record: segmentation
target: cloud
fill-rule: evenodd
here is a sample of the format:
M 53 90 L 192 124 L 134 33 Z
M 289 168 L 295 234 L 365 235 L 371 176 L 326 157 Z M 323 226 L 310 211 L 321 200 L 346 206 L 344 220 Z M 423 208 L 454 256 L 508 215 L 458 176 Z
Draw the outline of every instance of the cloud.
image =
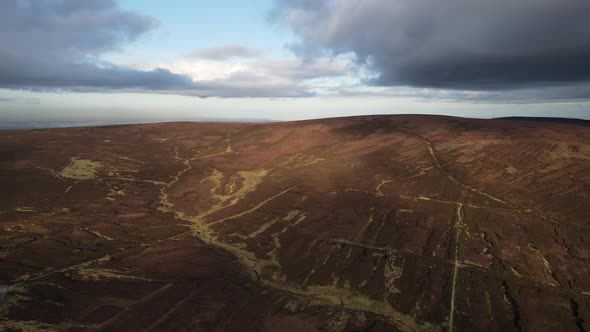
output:
M 41 99 L 39 98 L 17 98 L 11 97 L 13 98 L 8 98 L 0 97 L 0 102 L 21 102 L 25 104 L 33 105 L 37 105 L 41 104 Z
M 224 46 L 209 48 L 205 48 L 197 50 L 187 55 L 187 57 L 192 58 L 198 58 L 212 60 L 225 60 L 239 58 L 258 58 L 264 53 L 260 50 L 255 48 L 251 48 L 239 45 L 224 45 Z
M 314 95 L 313 87 L 304 82 L 309 79 L 341 75 L 346 68 L 340 63 L 328 60 L 307 64 L 295 59 L 280 61 L 263 58 L 260 50 L 238 45 L 230 45 L 198 50 L 176 62 L 137 64 L 115 64 L 102 61 L 101 57 L 108 53 L 116 52 L 158 26 L 158 22 L 151 18 L 121 9 L 114 0 L 0 0 L 0 88 L 25 89 L 40 91 L 107 92 L 138 92 L 172 94 L 205 97 L 302 97 Z
M 313 58 L 326 51 L 335 54 L 351 51 L 378 74 L 373 84 L 387 86 L 406 86 L 466 90 L 498 91 L 523 88 L 578 85 L 590 81 L 590 2 L 583 0 L 524 0 L 520 1 L 508 0 L 485 1 L 463 0 L 276 0 L 277 8 L 273 16 L 289 25 L 301 39 L 301 43 L 290 46 L 304 57 Z
M 458 101 L 467 102 L 475 102 L 505 104 L 505 103 L 518 104 L 531 104 L 566 101 L 581 99 L 590 99 L 590 86 L 585 84 L 572 85 L 557 87 L 543 87 L 527 88 L 511 90 L 499 90 L 483 91 L 429 88 L 401 87 L 379 87 L 375 86 L 371 87 L 340 87 L 336 89 L 338 95 L 346 97 L 396 97 L 409 98 L 422 101 L 426 101 L 430 100 L 454 102 Z
M 141 71 L 101 62 L 98 57 L 108 52 L 116 51 L 145 33 L 155 28 L 158 24 L 154 19 L 118 8 L 113 0 L 5 0 L 0 2 L 0 87 L 11 88 L 52 89 L 69 89 L 83 91 L 128 89 L 144 89 L 148 90 L 165 89 L 196 88 L 189 77 L 158 68 L 148 71 Z
M 229 61 L 198 59 L 183 60 L 165 63 L 153 63 L 131 64 L 127 65 L 138 70 L 149 71 L 155 68 L 163 68 L 168 71 L 182 74 L 190 78 L 198 85 L 198 89 L 176 89 L 172 93 L 204 97 L 214 96 L 221 97 L 306 97 L 316 95 L 313 80 L 325 78 L 334 79 L 349 75 L 351 71 L 350 56 L 344 56 L 319 58 L 312 62 L 307 62 L 296 59 L 276 60 L 263 58 Z M 164 90 L 159 93 L 169 93 Z

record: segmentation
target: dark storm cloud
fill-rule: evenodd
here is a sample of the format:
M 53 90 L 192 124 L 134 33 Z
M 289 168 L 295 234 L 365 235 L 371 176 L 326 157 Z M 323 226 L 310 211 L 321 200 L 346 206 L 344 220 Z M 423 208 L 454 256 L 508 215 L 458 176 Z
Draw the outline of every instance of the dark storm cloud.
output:
M 188 57 L 193 58 L 199 58 L 211 60 L 225 60 L 235 58 L 256 58 L 262 56 L 262 51 L 258 49 L 252 48 L 247 47 L 239 45 L 225 45 L 220 47 L 206 48 L 197 50 L 189 54 Z
M 336 53 L 353 51 L 361 61 L 366 61 L 380 75 L 372 83 L 380 85 L 396 85 L 471 90 L 502 90 L 529 87 L 542 87 L 575 85 L 590 81 L 590 1 L 584 0 L 387 0 L 276 0 L 277 8 L 273 15 L 286 22 L 303 41 L 292 48 L 311 58 L 321 49 Z
M 69 62 L 53 58 L 37 59 L 9 57 L 4 55 L 0 55 L 0 86 L 10 88 L 26 87 L 39 89 L 75 89 L 81 91 L 94 91 L 104 89 L 122 89 L 126 88 L 149 89 L 170 89 L 189 88 L 193 87 L 193 83 L 189 77 L 172 73 L 168 70 L 158 69 L 147 71 L 140 71 L 106 64 L 100 66 L 91 62 L 78 63 L 73 61 Z
M 60 88 L 81 90 L 112 89 L 168 89 L 195 88 L 189 77 L 175 74 L 163 69 L 148 71 L 134 70 L 100 62 L 97 57 L 109 51 L 116 50 L 157 26 L 157 22 L 150 18 L 118 8 L 114 1 L 108 0 L 4 0 L 0 2 L 0 87 L 46 89 Z

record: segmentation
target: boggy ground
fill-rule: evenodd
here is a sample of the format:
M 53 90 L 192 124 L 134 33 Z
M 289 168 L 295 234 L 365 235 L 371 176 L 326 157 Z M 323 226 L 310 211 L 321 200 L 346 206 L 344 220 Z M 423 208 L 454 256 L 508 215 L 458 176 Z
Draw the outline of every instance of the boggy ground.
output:
M 284 123 L 247 124 L 179 123 L 0 132 L 0 330 L 209 331 L 314 331 L 587 331 L 590 323 L 590 128 L 587 123 L 510 120 L 475 120 L 429 116 L 373 116 Z

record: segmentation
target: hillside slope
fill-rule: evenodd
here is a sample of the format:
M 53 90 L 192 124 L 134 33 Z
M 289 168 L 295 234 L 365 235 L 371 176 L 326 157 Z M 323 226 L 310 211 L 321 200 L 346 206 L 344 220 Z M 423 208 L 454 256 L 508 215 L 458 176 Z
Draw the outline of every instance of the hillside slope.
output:
M 478 120 L 431 116 L 371 116 L 266 124 L 177 123 L 0 132 L 0 241 L 1 329 L 116 330 L 347 331 L 352 330 L 385 331 L 511 331 L 586 331 L 590 320 L 590 127 L 572 123 L 519 121 L 510 119 Z

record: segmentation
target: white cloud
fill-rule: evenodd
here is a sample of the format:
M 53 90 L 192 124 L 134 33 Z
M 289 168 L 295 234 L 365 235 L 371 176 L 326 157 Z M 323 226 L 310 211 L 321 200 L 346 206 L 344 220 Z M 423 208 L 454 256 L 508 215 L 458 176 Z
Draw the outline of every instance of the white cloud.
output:
M 261 57 L 263 53 L 261 50 L 240 45 L 224 45 L 219 47 L 207 48 L 199 49 L 187 55 L 187 57 L 192 58 L 199 58 L 213 60 L 224 60 L 238 58 L 256 58 Z
M 297 58 L 283 59 L 256 58 L 252 59 L 222 59 L 216 60 L 196 58 L 190 59 L 184 57 L 177 61 L 167 62 L 123 64 L 121 65 L 144 71 L 154 70 L 158 68 L 167 70 L 173 73 L 190 77 L 199 89 L 182 91 L 178 90 L 170 92 L 175 93 L 206 97 L 212 96 L 229 97 L 251 96 L 260 97 L 285 97 L 308 96 L 326 92 L 327 87 L 335 87 L 341 85 L 336 82 L 351 81 L 359 82 L 359 78 L 355 75 L 360 71 L 354 61 L 354 57 L 350 54 L 345 54 L 334 57 L 324 57 L 309 61 L 303 61 Z

